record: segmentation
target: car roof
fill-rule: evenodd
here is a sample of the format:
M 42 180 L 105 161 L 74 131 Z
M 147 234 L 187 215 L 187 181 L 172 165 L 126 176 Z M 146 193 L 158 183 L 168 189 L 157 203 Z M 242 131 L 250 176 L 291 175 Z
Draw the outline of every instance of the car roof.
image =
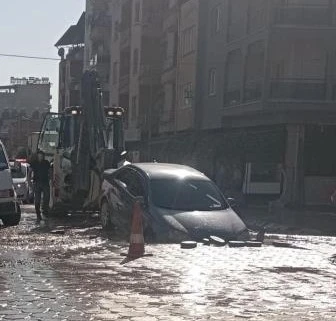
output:
M 158 178 L 175 178 L 179 179 L 184 178 L 196 178 L 202 180 L 210 180 L 204 174 L 193 168 L 185 165 L 174 164 L 162 163 L 137 163 L 131 164 L 125 167 L 133 168 L 139 170 L 145 174 L 149 179 Z

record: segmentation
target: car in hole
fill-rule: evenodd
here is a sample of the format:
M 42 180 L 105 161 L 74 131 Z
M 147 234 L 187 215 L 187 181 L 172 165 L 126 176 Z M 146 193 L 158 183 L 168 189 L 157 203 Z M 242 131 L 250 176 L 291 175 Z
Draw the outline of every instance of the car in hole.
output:
M 147 242 L 156 242 L 160 243 L 173 242 L 180 242 L 186 240 L 193 240 L 198 241 L 211 236 L 216 236 L 228 240 L 249 240 L 249 233 L 245 224 L 232 208 L 215 183 L 202 173 L 190 167 L 182 165 L 157 163 L 140 163 L 127 165 L 117 170 L 105 170 L 100 203 L 100 217 L 103 228 L 123 237 L 129 237 L 134 203 L 138 200 L 142 199 L 144 235 Z
M 11 226 L 18 225 L 20 221 L 21 217 L 21 212 L 20 207 L 17 201 L 16 194 L 13 183 L 10 167 L 6 150 L 4 145 L 0 140 L 0 218 L 5 226 Z

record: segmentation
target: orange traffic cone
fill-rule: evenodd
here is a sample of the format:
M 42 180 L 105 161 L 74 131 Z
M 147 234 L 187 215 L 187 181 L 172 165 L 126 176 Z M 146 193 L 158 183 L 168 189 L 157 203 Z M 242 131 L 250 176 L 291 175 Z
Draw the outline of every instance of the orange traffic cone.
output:
M 144 256 L 145 252 L 144 244 L 143 225 L 142 223 L 143 215 L 140 201 L 136 201 L 133 207 L 132 225 L 131 228 L 130 244 L 128 253 L 127 257 L 130 259 L 136 259 L 141 257 Z
M 130 244 L 128 253 L 125 256 L 127 257 L 120 264 L 124 264 L 136 259 L 146 256 L 153 256 L 150 254 L 145 255 L 144 237 L 143 228 L 143 211 L 141 206 L 141 202 L 139 200 L 134 203 L 133 209 L 132 224 L 131 229 Z

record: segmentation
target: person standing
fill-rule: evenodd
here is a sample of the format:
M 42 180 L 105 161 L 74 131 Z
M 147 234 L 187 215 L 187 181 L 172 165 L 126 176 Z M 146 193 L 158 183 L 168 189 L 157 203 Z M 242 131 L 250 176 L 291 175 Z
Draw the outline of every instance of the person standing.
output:
M 45 155 L 41 150 L 37 154 L 37 159 L 31 162 L 31 169 L 33 174 L 34 190 L 34 199 L 35 209 L 37 217 L 37 221 L 42 221 L 41 210 L 41 200 L 43 194 L 42 212 L 44 216 L 48 215 L 50 195 L 50 188 L 49 184 L 50 172 L 50 163 L 45 159 Z

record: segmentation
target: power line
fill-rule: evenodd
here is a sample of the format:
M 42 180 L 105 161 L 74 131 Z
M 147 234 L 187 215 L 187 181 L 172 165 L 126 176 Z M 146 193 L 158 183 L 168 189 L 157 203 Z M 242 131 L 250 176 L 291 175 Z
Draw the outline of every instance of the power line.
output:
M 60 61 L 60 59 L 58 58 L 45 57 L 33 56 L 26 55 L 8 54 L 0 53 L 0 56 L 4 57 L 17 58 L 33 59 L 40 60 L 47 60 L 56 61 Z

